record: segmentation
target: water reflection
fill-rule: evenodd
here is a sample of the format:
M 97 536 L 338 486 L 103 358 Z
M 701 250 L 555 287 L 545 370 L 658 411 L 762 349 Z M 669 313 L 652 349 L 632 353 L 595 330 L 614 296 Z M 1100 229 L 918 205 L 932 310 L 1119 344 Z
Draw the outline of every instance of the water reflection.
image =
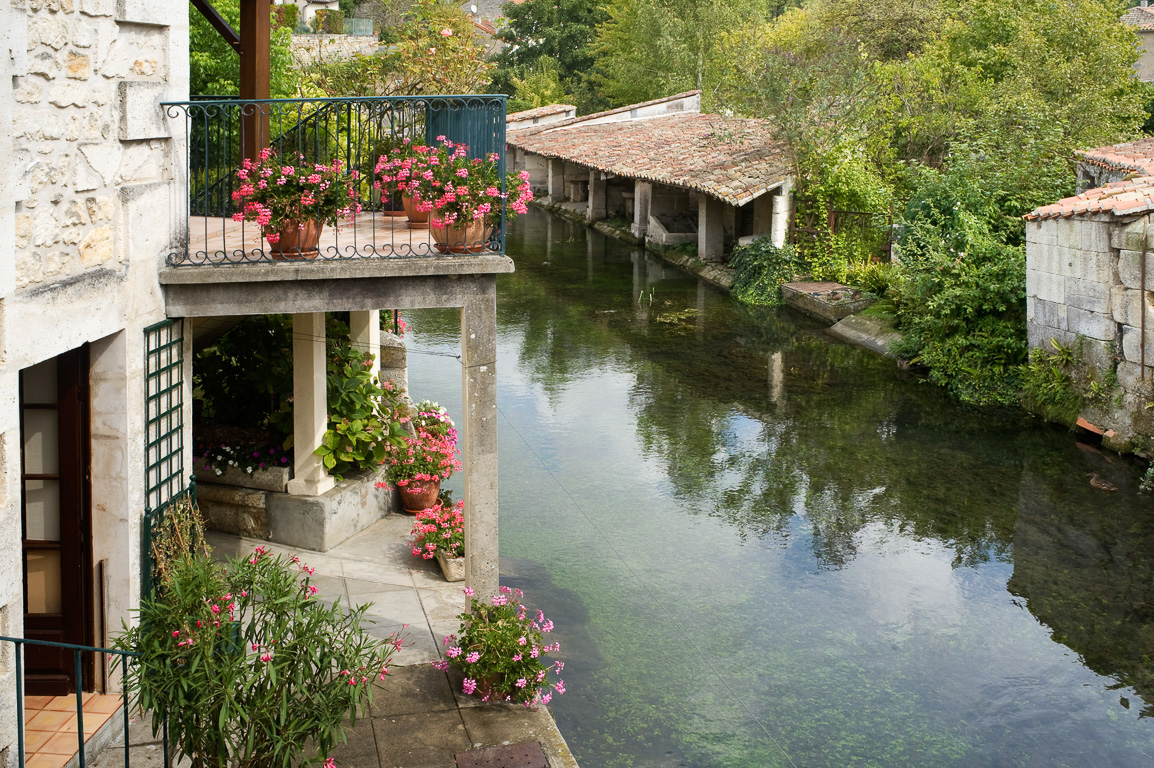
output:
M 653 257 L 618 245 L 569 222 L 534 214 L 519 220 L 508 241 L 518 272 L 500 278 L 498 303 L 502 569 L 506 580 L 529 580 L 561 630 L 570 693 L 555 702 L 555 714 L 578 757 L 587 765 L 655 766 L 1142 765 L 1151 761 L 1154 733 L 1140 715 L 1149 710 L 1153 517 L 1150 501 L 1136 494 L 1134 466 L 1077 448 L 1070 435 L 1013 413 L 970 412 L 953 406 L 931 387 L 900 378 L 891 364 L 829 339 L 817 325 L 787 312 L 752 312 Z M 455 347 L 456 315 L 429 311 L 414 318 L 413 389 L 451 405 L 460 381 L 454 360 L 418 355 Z M 1110 496 L 1088 486 L 1091 471 L 1120 487 Z

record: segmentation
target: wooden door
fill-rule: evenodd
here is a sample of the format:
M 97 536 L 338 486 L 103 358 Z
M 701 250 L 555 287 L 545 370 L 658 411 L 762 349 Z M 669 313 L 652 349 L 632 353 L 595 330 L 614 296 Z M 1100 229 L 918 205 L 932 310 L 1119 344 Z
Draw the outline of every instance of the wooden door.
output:
M 91 646 L 91 563 L 89 489 L 89 419 L 87 346 L 21 371 L 20 377 L 24 599 L 25 638 Z M 70 651 L 40 646 L 25 646 L 26 691 L 30 695 L 62 695 L 76 690 L 74 655 Z M 83 654 L 81 686 L 92 688 L 92 654 Z

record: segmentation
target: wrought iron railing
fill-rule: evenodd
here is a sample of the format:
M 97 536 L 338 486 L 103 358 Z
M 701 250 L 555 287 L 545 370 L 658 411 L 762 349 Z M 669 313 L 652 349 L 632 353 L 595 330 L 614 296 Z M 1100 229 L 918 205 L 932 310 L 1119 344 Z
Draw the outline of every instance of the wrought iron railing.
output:
M 24 646 L 28 645 L 60 649 L 73 652 L 76 687 L 76 701 L 78 761 L 79 768 L 85 768 L 87 764 L 83 703 L 84 697 L 79 683 L 82 678 L 82 653 L 104 654 L 111 658 L 119 657 L 122 681 L 127 681 L 129 659 L 137 657 L 136 653 L 119 650 L 38 640 L 0 636 L 0 641 L 14 644 L 15 670 L 17 741 L 18 766 L 26 766 L 24 670 L 23 657 Z M 130 707 L 127 687 L 122 686 L 123 756 L 125 768 L 130 766 L 130 752 L 129 711 Z M 163 764 L 166 768 L 170 765 L 166 722 L 162 728 Z
M 372 184 L 377 159 L 406 139 L 434 146 L 439 135 L 469 147 L 470 157 L 497 155 L 503 193 L 505 164 L 505 95 L 463 95 L 455 96 L 381 97 L 244 101 L 230 98 L 163 103 L 167 116 L 183 126 L 188 197 L 184 211 L 188 224 L 183 248 L 176 246 L 167 258 L 170 265 L 220 265 L 275 261 L 261 238 L 261 227 L 254 222 L 232 221 L 238 208 L 232 197 L 241 184 L 237 174 L 247 148 L 268 145 L 282 157 L 304 157 L 307 162 L 329 164 L 337 159 L 360 176 L 353 189 L 362 211 L 353 225 L 343 225 L 328 233 L 319 250 L 320 259 L 346 259 L 440 255 L 426 234 L 416 233 L 394 209 L 400 207 L 389 195 L 383 196 Z M 503 225 L 485 234 L 488 249 L 503 252 Z

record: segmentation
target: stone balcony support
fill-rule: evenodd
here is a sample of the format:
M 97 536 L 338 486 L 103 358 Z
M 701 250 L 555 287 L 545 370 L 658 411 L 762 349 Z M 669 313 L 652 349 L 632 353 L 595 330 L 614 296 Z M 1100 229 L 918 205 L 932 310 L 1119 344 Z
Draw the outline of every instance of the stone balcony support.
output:
M 635 237 L 644 238 L 647 231 L 653 187 L 651 182 L 636 180 L 634 187 L 634 203 L 633 207 L 634 219 L 630 230 Z
M 350 340 L 352 347 L 364 353 L 373 355 L 372 376 L 379 381 L 381 369 L 381 335 L 380 310 L 368 310 L 350 312 Z
M 318 496 L 335 487 L 335 480 L 327 474 L 320 458 L 311 451 L 319 445 L 328 425 L 327 402 L 327 381 L 325 316 L 323 312 L 293 314 L 293 405 L 294 427 L 294 478 L 288 482 L 288 492 L 293 495 Z
M 587 221 L 593 222 L 605 219 L 607 215 L 606 199 L 607 195 L 607 182 L 602 173 L 593 169 L 589 170 L 587 208 Z
M 774 246 L 779 247 L 784 246 L 788 238 L 792 204 L 792 182 L 787 178 L 773 193 L 772 200 L 773 207 L 771 236 L 771 240 Z

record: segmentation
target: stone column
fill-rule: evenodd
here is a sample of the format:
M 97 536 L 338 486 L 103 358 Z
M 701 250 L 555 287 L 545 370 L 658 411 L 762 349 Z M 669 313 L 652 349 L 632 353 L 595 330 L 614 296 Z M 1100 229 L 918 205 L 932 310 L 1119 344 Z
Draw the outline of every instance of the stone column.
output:
M 565 183 L 564 162 L 557 158 L 548 158 L 547 178 L 548 200 L 549 203 L 559 203 L 565 199 L 565 192 L 564 187 Z
M 496 593 L 499 585 L 497 451 L 496 308 L 495 276 L 487 276 L 485 292 L 468 300 L 461 310 L 462 386 L 464 417 L 460 436 L 464 481 L 466 583 L 482 600 Z
M 379 380 L 381 368 L 381 344 L 380 311 L 376 310 L 350 311 L 350 340 L 352 347 L 365 353 L 373 355 L 372 376 Z
M 592 222 L 604 219 L 607 215 L 606 204 L 607 181 L 601 177 L 601 173 L 594 170 L 589 170 L 587 216 L 588 221 Z
M 325 313 L 302 313 L 293 315 L 293 348 L 294 478 L 289 481 L 287 490 L 290 495 L 318 496 L 335 487 L 335 480 L 326 473 L 320 458 L 313 453 L 327 429 L 327 403 L 325 323 Z
M 634 221 L 631 227 L 631 232 L 635 237 L 642 238 L 646 236 L 652 196 L 652 183 L 639 180 L 635 180 L 634 195 Z
M 698 258 L 719 258 L 723 255 L 725 204 L 715 198 L 699 193 L 698 198 Z
M 788 179 L 774 192 L 772 200 L 773 206 L 773 217 L 771 235 L 772 244 L 778 247 L 784 246 L 788 237 L 792 205 L 792 181 Z

